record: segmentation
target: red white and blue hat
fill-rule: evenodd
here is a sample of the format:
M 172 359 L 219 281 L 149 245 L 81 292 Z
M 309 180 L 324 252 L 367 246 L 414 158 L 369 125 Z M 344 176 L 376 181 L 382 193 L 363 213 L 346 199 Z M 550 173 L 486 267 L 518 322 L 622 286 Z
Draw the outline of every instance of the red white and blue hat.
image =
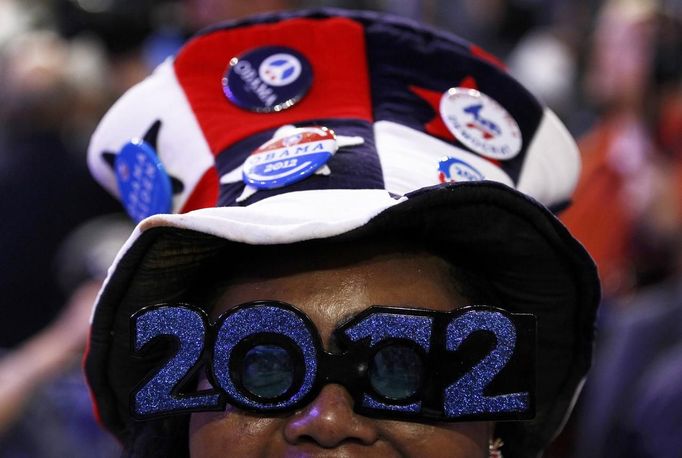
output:
M 390 234 L 432 245 L 442 256 L 488 277 L 509 310 L 534 313 L 538 318 L 537 415 L 534 421 L 502 424 L 507 453 L 532 456 L 545 447 L 564 423 L 591 361 L 595 311 L 600 295 L 596 270 L 588 254 L 551 212 L 567 205 L 579 176 L 579 153 L 571 136 L 553 113 L 506 73 L 503 65 L 482 50 L 454 36 L 401 19 L 364 12 L 317 10 L 294 13 L 270 14 L 214 27 L 196 36 L 141 83 L 129 90 L 108 112 L 92 137 L 88 161 L 95 178 L 122 201 L 132 218 L 141 221 L 113 264 L 94 311 L 86 372 L 101 421 L 120 438 L 126 434 L 129 393 L 150 368 L 134 366 L 129 357 L 129 316 L 141 307 L 181 297 L 195 279 L 201 264 L 238 246 L 290 244 L 310 240 L 347 240 Z M 175 256 L 163 256 L 171 246 Z

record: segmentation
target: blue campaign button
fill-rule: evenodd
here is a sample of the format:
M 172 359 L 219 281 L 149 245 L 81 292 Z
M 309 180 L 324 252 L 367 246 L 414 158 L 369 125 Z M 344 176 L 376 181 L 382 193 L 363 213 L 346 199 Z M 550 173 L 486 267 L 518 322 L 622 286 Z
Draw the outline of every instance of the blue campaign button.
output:
M 295 104 L 308 92 L 313 80 L 312 67 L 303 55 L 291 48 L 280 46 L 268 46 L 254 49 L 240 56 L 232 58 L 222 81 L 224 93 L 231 102 L 242 108 L 258 112 L 278 112 L 291 107 Z
M 451 157 L 445 157 L 439 161 L 438 171 L 439 173 L 439 180 L 441 183 L 450 182 L 465 182 L 480 181 L 485 179 L 482 173 L 477 169 L 463 160 Z
M 115 161 L 114 168 L 121 200 L 127 212 L 132 219 L 137 222 L 151 215 L 162 213 L 170 213 L 172 208 L 172 190 L 170 178 L 155 151 L 147 142 L 135 139 L 123 146 Z
M 253 152 L 245 162 L 243 166 L 243 182 L 257 189 L 275 189 L 300 181 L 313 174 L 323 167 L 338 149 L 337 141 L 334 132 L 324 127 L 306 127 L 291 129 L 286 136 L 270 140 Z

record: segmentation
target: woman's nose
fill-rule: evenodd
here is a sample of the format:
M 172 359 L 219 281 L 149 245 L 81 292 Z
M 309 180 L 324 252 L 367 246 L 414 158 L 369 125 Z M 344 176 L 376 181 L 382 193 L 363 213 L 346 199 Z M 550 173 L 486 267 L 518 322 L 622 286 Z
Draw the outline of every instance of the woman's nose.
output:
M 347 390 L 340 385 L 331 384 L 324 386 L 316 398 L 301 411 L 297 412 L 288 419 L 284 429 L 285 439 L 292 444 L 315 443 L 324 448 L 333 448 L 348 442 L 370 446 L 378 440 L 379 434 L 376 424 L 376 420 L 356 414 L 353 410 L 353 401 Z

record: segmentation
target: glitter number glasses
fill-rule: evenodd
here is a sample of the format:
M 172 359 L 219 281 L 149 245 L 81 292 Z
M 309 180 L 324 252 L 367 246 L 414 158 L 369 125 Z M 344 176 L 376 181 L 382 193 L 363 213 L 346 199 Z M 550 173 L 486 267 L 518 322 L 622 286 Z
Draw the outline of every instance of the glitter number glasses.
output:
M 131 317 L 131 347 L 134 357 L 143 357 L 161 343 L 169 356 L 130 395 L 131 412 L 136 419 L 147 419 L 175 413 L 224 409 L 226 404 L 262 414 L 292 411 L 308 404 L 326 383 L 342 384 L 353 397 L 356 412 L 368 416 L 392 419 L 456 421 L 469 420 L 511 420 L 528 419 L 534 417 L 535 339 L 535 317 L 486 306 L 468 306 L 445 312 L 408 308 L 372 306 L 354 317 L 333 332 L 342 351 L 336 354 L 324 351 L 317 329 L 305 314 L 290 304 L 274 301 L 258 301 L 244 304 L 229 310 L 213 324 L 202 309 L 182 304 L 162 304 L 142 309 Z M 204 367 L 211 390 L 195 391 L 196 377 Z

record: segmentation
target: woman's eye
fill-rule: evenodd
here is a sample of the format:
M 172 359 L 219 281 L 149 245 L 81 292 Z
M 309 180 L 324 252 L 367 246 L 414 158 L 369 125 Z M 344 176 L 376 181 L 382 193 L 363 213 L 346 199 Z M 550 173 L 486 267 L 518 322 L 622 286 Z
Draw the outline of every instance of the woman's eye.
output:
M 245 354 L 243 362 L 242 385 L 251 393 L 259 397 L 271 399 L 282 395 L 288 391 L 294 381 L 294 371 L 292 359 L 288 351 L 278 345 L 256 345 Z
M 370 364 L 369 373 L 370 384 L 377 393 L 392 400 L 400 400 L 408 398 L 416 393 L 421 383 L 422 365 L 421 356 L 412 348 L 405 345 L 388 345 L 376 352 Z

